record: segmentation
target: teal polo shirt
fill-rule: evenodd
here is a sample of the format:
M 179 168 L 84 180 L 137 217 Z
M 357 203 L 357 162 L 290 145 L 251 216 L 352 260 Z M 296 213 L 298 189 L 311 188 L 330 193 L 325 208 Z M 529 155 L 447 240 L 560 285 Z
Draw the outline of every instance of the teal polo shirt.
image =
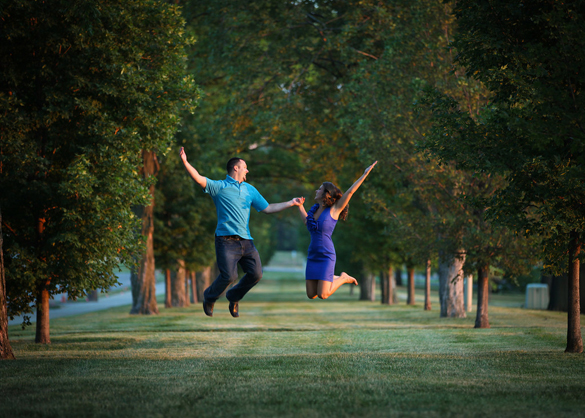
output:
M 207 178 L 207 183 L 204 192 L 209 194 L 212 198 L 216 207 L 217 217 L 218 221 L 215 236 L 237 235 L 245 239 L 252 239 L 249 228 L 250 208 L 253 207 L 259 212 L 267 208 L 269 204 L 256 188 L 245 182 L 240 183 L 227 174 L 226 180 L 211 180 Z

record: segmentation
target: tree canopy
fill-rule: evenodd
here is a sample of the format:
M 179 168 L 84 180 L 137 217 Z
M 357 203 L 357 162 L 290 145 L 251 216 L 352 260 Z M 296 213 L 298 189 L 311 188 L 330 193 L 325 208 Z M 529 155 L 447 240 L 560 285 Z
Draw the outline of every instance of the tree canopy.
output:
M 156 0 L 107 2 L 96 0 L 79 3 L 63 1 L 47 2 L 27 0 L 12 3 L 2 8 L 0 79 L 1 144 L 0 153 L 0 205 L 2 207 L 7 288 L 10 315 L 31 312 L 31 307 L 39 304 L 39 293 L 67 292 L 72 297 L 82 296 L 87 290 L 107 288 L 117 281 L 114 272 L 120 263 L 129 263 L 141 247 L 137 233 L 138 221 L 130 208 L 148 202 L 148 180 L 142 181 L 137 169 L 141 161 L 140 149 L 165 151 L 171 142 L 182 108 L 193 109 L 198 100 L 198 91 L 192 79 L 184 74 L 186 59 L 184 49 L 189 40 L 184 35 L 184 22 L 177 7 Z

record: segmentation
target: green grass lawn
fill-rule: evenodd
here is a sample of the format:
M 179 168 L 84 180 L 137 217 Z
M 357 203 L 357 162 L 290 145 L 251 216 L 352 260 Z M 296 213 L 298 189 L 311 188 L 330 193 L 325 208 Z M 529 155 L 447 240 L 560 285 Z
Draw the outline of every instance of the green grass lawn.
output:
M 0 362 L 0 417 L 68 416 L 213 417 L 338 417 L 437 416 L 572 417 L 585 415 L 585 356 L 563 354 L 566 341 L 566 313 L 521 310 L 522 295 L 493 296 L 490 308 L 491 329 L 473 330 L 475 311 L 465 319 L 440 319 L 436 294 L 431 312 L 422 310 L 422 292 L 417 290 L 417 306 L 408 307 L 403 299 L 394 307 L 358 300 L 358 288 L 351 296 L 346 285 L 328 300 L 307 300 L 302 275 L 265 272 L 265 279 L 240 303 L 240 319 L 230 317 L 225 299 L 218 300 L 213 318 L 205 317 L 200 305 L 179 309 L 166 309 L 160 303 L 160 316 L 130 316 L 126 307 L 51 321 L 51 345 L 34 345 L 34 328 L 23 331 L 15 325 L 8 330 L 18 360 Z

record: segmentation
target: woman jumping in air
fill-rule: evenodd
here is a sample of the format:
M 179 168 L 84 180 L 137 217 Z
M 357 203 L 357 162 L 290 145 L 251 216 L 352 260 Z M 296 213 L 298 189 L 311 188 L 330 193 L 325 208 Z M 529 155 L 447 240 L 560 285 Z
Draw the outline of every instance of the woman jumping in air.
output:
M 316 192 L 315 198 L 316 204 L 312 206 L 307 215 L 303 205 L 298 206 L 311 236 L 311 242 L 308 249 L 306 272 L 306 288 L 307 296 L 311 299 L 318 297 L 325 300 L 334 293 L 342 284 L 349 283 L 358 284 L 356 279 L 342 271 L 340 276 L 334 276 L 334 269 L 336 261 L 336 255 L 331 236 L 339 218 L 345 221 L 348 211 L 348 204 L 352 196 L 356 192 L 375 165 L 376 161 L 364 171 L 363 175 L 344 193 L 332 183 L 324 182 Z

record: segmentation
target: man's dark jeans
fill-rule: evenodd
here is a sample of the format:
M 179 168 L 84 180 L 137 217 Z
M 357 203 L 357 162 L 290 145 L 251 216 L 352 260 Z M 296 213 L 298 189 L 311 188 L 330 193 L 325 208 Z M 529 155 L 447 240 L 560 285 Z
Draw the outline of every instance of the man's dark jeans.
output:
M 208 288 L 204 291 L 204 299 L 208 302 L 215 302 L 230 284 L 238 279 L 238 275 L 237 264 L 241 266 L 245 274 L 241 280 L 226 293 L 226 298 L 231 302 L 237 302 L 241 300 L 249 290 L 259 282 L 262 277 L 262 267 L 260 257 L 258 252 L 254 245 L 252 240 L 238 239 L 231 237 L 215 236 L 215 243 L 217 262 L 220 274 Z

